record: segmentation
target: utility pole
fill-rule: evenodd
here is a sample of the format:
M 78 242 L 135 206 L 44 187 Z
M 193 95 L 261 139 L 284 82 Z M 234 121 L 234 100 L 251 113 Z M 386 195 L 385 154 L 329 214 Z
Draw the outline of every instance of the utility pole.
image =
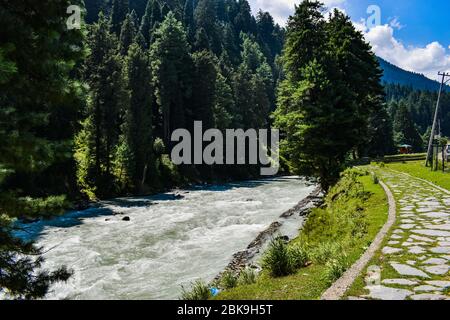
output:
M 433 142 L 435 138 L 436 129 L 438 121 L 439 113 L 440 101 L 441 97 L 444 87 L 449 80 L 450 82 L 450 79 L 446 80 L 447 77 L 450 77 L 450 73 L 444 72 L 439 72 L 438 75 L 443 77 L 442 78 L 442 79 L 439 92 L 438 97 L 434 119 L 432 127 L 430 139 L 428 147 L 426 162 L 426 164 L 427 168 L 431 160 L 432 162 L 433 154 Z

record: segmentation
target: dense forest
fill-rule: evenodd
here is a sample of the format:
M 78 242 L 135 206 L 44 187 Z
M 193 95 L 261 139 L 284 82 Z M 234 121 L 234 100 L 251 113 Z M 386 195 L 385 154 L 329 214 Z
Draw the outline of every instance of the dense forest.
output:
M 402 86 L 398 84 L 385 84 L 386 98 L 388 105 L 388 111 L 393 124 L 394 132 L 394 140 L 397 145 L 406 144 L 413 146 L 414 151 L 419 152 L 425 151 L 429 141 L 433 119 L 436 107 L 436 103 L 438 96 L 438 91 L 417 90 L 407 86 Z M 440 112 L 439 116 L 440 120 L 438 129 L 442 136 L 450 137 L 450 93 L 444 92 L 441 97 Z
M 257 177 L 258 169 L 254 166 L 187 165 L 175 166 L 168 157 L 172 146 L 170 136 L 174 129 L 185 128 L 192 132 L 194 121 L 202 121 L 205 128 L 281 128 L 283 139 L 281 145 L 283 171 L 316 177 L 325 190 L 334 184 L 350 159 L 368 156 L 376 157 L 395 152 L 395 143 L 410 143 L 420 152 L 430 123 L 436 94 L 395 85 L 382 86 L 382 71 L 376 56 L 347 16 L 338 11 L 325 18 L 323 6 L 315 1 L 303 1 L 289 20 L 286 29 L 277 25 L 269 13 L 261 11 L 253 17 L 248 0 L 45 0 L 37 2 L 0 0 L 0 155 L 0 285 L 13 297 L 30 299 L 44 296 L 52 282 L 68 279 L 70 272 L 64 268 L 50 272 L 41 270 L 40 249 L 13 237 L 15 218 L 27 220 L 54 215 L 85 201 L 124 195 L 143 195 L 190 183 Z M 67 9 L 72 4 L 84 8 L 82 28 L 70 30 L 66 27 Z M 443 133 L 450 135 L 450 127 L 442 124 Z M 450 105 L 449 95 L 445 95 L 444 106 Z M 448 119 L 450 114 L 443 111 L 443 119 Z

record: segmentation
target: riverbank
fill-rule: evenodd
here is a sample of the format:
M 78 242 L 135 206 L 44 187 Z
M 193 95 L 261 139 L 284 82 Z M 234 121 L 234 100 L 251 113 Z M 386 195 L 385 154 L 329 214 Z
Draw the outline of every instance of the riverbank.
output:
M 303 248 L 308 256 L 307 263 L 293 274 L 283 277 L 274 277 L 266 270 L 262 271 L 254 284 L 239 286 L 222 292 L 215 298 L 225 300 L 269 299 L 284 300 L 304 300 L 319 299 L 324 291 L 335 281 L 364 253 L 387 220 L 388 212 L 388 206 L 386 196 L 381 186 L 377 183 L 377 179 L 373 177 L 364 169 L 354 169 L 346 172 L 340 182 L 329 193 L 325 199 L 325 205 L 320 208 L 313 209 L 298 237 L 289 243 L 289 247 Z
M 257 238 L 250 243 L 246 249 L 233 255 L 233 259 L 222 273 L 217 276 L 215 280 L 220 280 L 222 274 L 231 272 L 233 274 L 237 277 L 241 272 L 247 268 L 252 268 L 256 269 L 259 267 L 256 265 L 258 257 L 260 257 L 261 251 L 265 249 L 270 240 L 277 236 L 281 236 L 285 239 L 289 239 L 289 235 L 281 233 L 283 226 L 293 221 L 291 220 L 297 221 L 296 225 L 301 226 L 303 219 L 298 219 L 306 216 L 311 212 L 313 208 L 316 208 L 323 204 L 324 195 L 320 187 L 316 187 L 308 196 L 303 199 L 294 207 L 281 214 L 278 220 L 273 222 L 268 228 L 259 234 Z

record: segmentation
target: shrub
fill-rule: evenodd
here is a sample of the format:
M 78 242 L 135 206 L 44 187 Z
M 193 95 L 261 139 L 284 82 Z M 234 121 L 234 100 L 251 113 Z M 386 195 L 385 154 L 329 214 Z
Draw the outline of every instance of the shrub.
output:
M 309 260 L 309 254 L 306 248 L 302 246 L 298 245 L 289 248 L 288 252 L 291 266 L 292 269 L 295 270 L 302 268 L 306 266 Z
M 231 289 L 236 287 L 238 282 L 238 278 L 237 277 L 234 273 L 230 271 L 227 271 L 222 274 L 220 282 L 220 286 L 224 289 Z
M 192 284 L 190 290 L 186 290 L 183 286 L 182 289 L 181 300 L 188 300 L 193 301 L 208 300 L 211 296 L 211 295 L 210 291 L 207 285 L 203 282 L 199 280 Z
M 378 176 L 374 173 L 372 175 L 372 180 L 374 184 L 379 184 L 379 180 Z
M 318 246 L 312 250 L 311 255 L 312 258 L 315 263 L 323 265 L 327 264 L 329 261 L 337 257 L 340 253 L 342 249 L 340 244 L 327 242 L 328 243 L 322 243 Z
M 263 268 L 269 271 L 273 277 L 280 277 L 290 275 L 293 271 L 290 259 L 288 247 L 287 243 L 281 238 L 277 238 L 272 240 L 270 244 L 268 249 L 265 254 L 262 261 Z
M 256 283 L 257 275 L 257 273 L 251 268 L 245 268 L 245 269 L 241 271 L 238 281 L 239 285 L 248 285 Z
M 324 278 L 327 283 L 330 284 L 334 283 L 336 281 L 344 274 L 348 267 L 348 260 L 346 255 L 342 253 L 341 253 L 334 259 L 329 260 L 326 265 L 325 274 Z

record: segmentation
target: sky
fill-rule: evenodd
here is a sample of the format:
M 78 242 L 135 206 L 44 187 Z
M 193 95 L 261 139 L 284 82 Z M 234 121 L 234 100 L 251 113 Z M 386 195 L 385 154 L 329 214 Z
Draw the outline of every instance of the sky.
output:
M 434 80 L 438 79 L 438 71 L 450 71 L 450 0 L 322 0 L 328 9 L 337 8 L 347 13 L 351 18 L 357 28 L 363 32 L 367 41 L 371 43 L 375 53 L 386 60 L 406 70 L 421 73 Z M 255 14 L 260 8 L 271 13 L 279 24 L 284 25 L 289 17 L 294 11 L 294 5 L 302 0 L 249 0 Z M 374 5 L 379 8 L 380 19 L 375 19 L 377 11 L 373 9 L 368 13 L 369 7 Z

